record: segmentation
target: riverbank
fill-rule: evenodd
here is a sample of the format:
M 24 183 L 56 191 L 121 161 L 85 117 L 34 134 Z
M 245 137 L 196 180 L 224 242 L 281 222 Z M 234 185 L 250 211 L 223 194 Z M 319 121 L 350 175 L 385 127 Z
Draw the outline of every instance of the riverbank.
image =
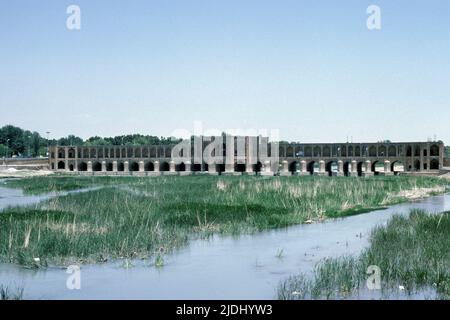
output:
M 20 169 L 20 170 L 13 168 L 5 168 L 0 170 L 0 179 L 7 178 L 18 178 L 37 177 L 48 176 L 54 174 L 54 172 L 49 170 L 38 170 Z
M 379 287 L 375 288 L 375 282 L 370 283 L 374 285 L 370 289 L 379 291 L 381 297 L 385 294 L 388 298 L 393 292 L 404 291 L 409 295 L 414 295 L 423 292 L 428 292 L 429 298 L 450 299 L 450 211 L 438 214 L 428 214 L 420 210 L 414 210 L 407 216 L 394 216 L 387 225 L 374 228 L 370 236 L 370 247 L 357 256 L 345 256 L 337 258 L 327 259 L 317 264 L 312 277 L 305 274 L 294 276 L 282 282 L 279 287 L 278 292 L 279 299 L 295 300 L 300 299 L 354 299 L 368 291 L 366 281 L 374 271 L 378 273 L 380 277 Z
M 119 258 L 153 258 L 156 264 L 163 264 L 161 256 L 183 246 L 192 238 L 210 236 L 214 234 L 249 234 L 264 230 L 305 223 L 320 222 L 327 218 L 347 216 L 407 200 L 405 191 L 425 188 L 428 195 L 442 192 L 446 186 L 441 179 L 418 177 L 377 177 L 368 179 L 332 177 L 280 177 L 267 179 L 260 177 L 206 177 L 115 178 L 111 177 L 36 177 L 6 182 L 6 186 L 21 188 L 32 193 L 67 190 L 104 186 L 102 189 L 52 198 L 32 207 L 9 208 L 0 214 L 0 261 L 38 267 L 54 264 L 101 262 Z

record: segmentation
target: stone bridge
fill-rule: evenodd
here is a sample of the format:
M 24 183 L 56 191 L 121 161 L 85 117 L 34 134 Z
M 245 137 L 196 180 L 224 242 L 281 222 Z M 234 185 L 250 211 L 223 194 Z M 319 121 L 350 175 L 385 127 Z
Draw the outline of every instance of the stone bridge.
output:
M 261 147 L 269 139 L 260 137 L 241 137 L 246 144 L 241 155 L 237 147 L 238 143 L 224 144 L 220 153 L 224 160 L 209 165 L 202 157 L 189 156 L 182 161 L 174 159 L 173 152 L 177 145 L 121 146 L 56 146 L 50 148 L 49 166 L 52 170 L 90 175 L 160 175 L 221 174 L 242 175 L 240 174 L 279 175 L 287 176 L 295 175 L 364 176 L 402 174 L 438 174 L 443 165 L 444 146 L 442 142 L 361 143 L 321 143 L 317 144 L 287 143 L 269 143 L 265 149 Z M 201 153 L 205 150 L 211 138 L 201 137 Z M 189 145 L 193 156 L 196 152 L 193 146 Z M 263 149 L 266 153 L 261 155 Z

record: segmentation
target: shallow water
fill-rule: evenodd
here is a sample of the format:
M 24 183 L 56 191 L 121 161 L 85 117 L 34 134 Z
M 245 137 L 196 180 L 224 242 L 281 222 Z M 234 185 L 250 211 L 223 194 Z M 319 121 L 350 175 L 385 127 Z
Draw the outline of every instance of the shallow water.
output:
M 40 202 L 57 196 L 61 196 L 76 193 L 92 191 L 102 187 L 93 187 L 75 190 L 70 191 L 58 192 L 54 192 L 38 195 L 29 195 L 24 193 L 22 189 L 9 188 L 2 186 L 5 182 L 0 179 L 0 211 L 4 209 L 9 207 L 24 206 L 28 206 L 36 204 Z
M 296 226 L 237 237 L 225 237 L 215 236 L 208 240 L 194 240 L 185 248 L 165 258 L 165 265 L 161 268 L 156 268 L 148 261 L 134 261 L 131 268 L 124 268 L 120 262 L 97 265 L 86 265 L 81 267 L 81 290 L 70 290 L 66 288 L 67 273 L 65 269 L 50 268 L 46 270 L 28 270 L 14 265 L 0 264 L 0 284 L 24 288 L 24 298 L 29 299 L 271 299 L 276 298 L 276 289 L 280 281 L 300 272 L 311 272 L 317 262 L 326 257 L 336 257 L 347 254 L 357 254 L 368 245 L 367 235 L 374 226 L 386 223 L 393 214 L 408 214 L 412 208 L 422 209 L 432 213 L 450 210 L 450 195 L 441 195 L 414 202 L 396 205 L 386 209 L 349 217 L 329 220 L 323 223 Z M 0 188 L 0 194 L 10 205 L 16 197 L 17 193 L 4 193 L 4 188 Z M 389 297 L 402 299 L 407 298 L 406 294 L 400 293 Z M 378 293 L 366 293 L 363 298 L 379 297 Z M 413 296 L 410 298 L 428 298 L 426 293 Z M 282 250 L 281 258 L 276 255 Z

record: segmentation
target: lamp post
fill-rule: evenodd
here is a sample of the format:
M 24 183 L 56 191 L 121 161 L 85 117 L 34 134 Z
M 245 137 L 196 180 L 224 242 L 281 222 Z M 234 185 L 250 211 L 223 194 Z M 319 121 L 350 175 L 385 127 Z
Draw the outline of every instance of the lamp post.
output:
M 27 135 L 27 155 L 29 159 L 30 157 L 31 145 L 30 141 L 31 137 L 30 135 Z
M 9 154 L 9 143 L 10 139 L 5 140 L 7 141 L 7 144 L 5 153 L 5 157 L 8 158 Z
M 47 136 L 47 154 L 46 154 L 48 158 L 49 156 L 49 137 L 50 131 L 48 131 L 46 132 Z

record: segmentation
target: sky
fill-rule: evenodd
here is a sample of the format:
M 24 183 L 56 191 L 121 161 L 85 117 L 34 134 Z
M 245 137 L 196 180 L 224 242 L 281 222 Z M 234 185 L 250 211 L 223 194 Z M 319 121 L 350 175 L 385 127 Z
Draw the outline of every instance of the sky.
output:
M 5 0 L 0 3 L 0 125 L 11 124 L 55 138 L 72 134 L 86 138 L 92 136 L 110 136 L 133 133 L 169 136 L 181 128 L 192 132 L 195 121 L 200 121 L 204 129 L 228 130 L 233 129 L 279 129 L 280 139 L 304 142 L 369 142 L 389 139 L 393 141 L 424 141 L 435 137 L 450 144 L 450 0 L 369 0 L 291 0 L 132 0 L 128 1 L 100 0 L 28 0 Z M 66 27 L 67 7 L 74 4 L 81 8 L 81 30 L 70 30 Z M 378 5 L 381 13 L 381 30 L 369 30 L 365 22 L 369 16 L 366 11 L 369 5 Z

